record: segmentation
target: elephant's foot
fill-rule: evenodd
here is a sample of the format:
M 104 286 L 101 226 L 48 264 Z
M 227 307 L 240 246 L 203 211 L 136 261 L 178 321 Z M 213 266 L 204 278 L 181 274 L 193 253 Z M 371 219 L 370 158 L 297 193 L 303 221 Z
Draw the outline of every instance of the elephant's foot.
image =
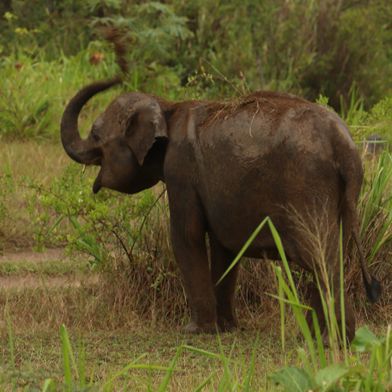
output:
M 184 332 L 191 334 L 200 334 L 204 333 L 209 334 L 216 334 L 218 331 L 217 327 L 215 323 L 199 324 L 193 321 L 192 321 L 184 328 Z
M 218 322 L 219 330 L 222 332 L 231 332 L 235 330 L 238 326 L 238 324 L 235 318 L 218 317 Z
M 329 336 L 328 331 L 324 330 L 321 336 L 324 348 L 332 348 L 330 342 L 331 344 Z M 351 342 L 349 337 L 347 335 L 346 337 L 346 344 L 349 346 Z M 344 346 L 342 341 L 340 339 L 338 343 L 338 344 L 341 349 L 343 349 Z

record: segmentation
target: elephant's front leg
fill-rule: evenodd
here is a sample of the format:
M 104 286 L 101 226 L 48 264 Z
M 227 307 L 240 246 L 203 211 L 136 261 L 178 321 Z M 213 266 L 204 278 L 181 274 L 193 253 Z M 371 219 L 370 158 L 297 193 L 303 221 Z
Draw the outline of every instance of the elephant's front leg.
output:
M 186 332 L 197 333 L 203 332 L 212 333 L 217 331 L 216 302 L 210 275 L 205 239 L 205 226 L 203 216 L 200 209 L 188 199 L 183 203 L 170 201 L 171 219 L 171 227 L 172 243 L 175 257 L 181 271 L 185 288 L 187 299 L 191 309 L 191 321 L 186 328 Z
M 229 331 L 235 329 L 237 325 L 234 303 L 235 290 L 239 266 L 238 262 L 234 267 L 218 285 L 217 283 L 229 267 L 235 256 L 235 254 L 222 246 L 212 233 L 209 232 L 211 256 L 211 276 L 214 287 L 217 304 L 217 318 L 219 327 L 221 331 Z

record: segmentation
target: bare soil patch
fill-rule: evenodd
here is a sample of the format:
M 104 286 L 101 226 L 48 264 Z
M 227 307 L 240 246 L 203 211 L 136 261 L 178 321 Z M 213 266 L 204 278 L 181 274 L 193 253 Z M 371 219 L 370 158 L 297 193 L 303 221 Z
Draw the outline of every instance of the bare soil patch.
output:
M 5 251 L 0 257 L 0 262 L 18 262 L 22 261 L 35 262 L 42 262 L 54 260 L 58 260 L 60 262 L 65 260 L 69 260 L 69 258 L 66 254 L 64 248 L 55 248 L 51 249 L 47 249 L 42 252 L 38 252 L 31 249 L 23 249 L 19 251 Z
M 65 275 L 48 275 L 41 273 L 36 273 L 22 270 L 16 275 L 4 276 L 0 276 L 0 290 L 17 290 L 32 289 L 41 287 L 45 288 L 62 288 L 73 287 L 77 288 L 83 285 L 96 284 L 99 280 L 99 274 L 83 274 L 75 268 L 75 272 Z M 31 249 L 25 249 L 14 252 L 6 252 L 0 256 L 0 263 L 42 263 L 46 262 L 71 263 L 73 262 L 66 253 L 64 248 L 47 249 L 42 252 L 37 252 Z

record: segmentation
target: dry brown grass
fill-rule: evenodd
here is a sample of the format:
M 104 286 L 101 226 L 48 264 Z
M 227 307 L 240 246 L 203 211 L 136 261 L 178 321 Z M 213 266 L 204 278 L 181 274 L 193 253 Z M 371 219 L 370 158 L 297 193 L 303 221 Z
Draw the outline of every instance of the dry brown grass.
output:
M 226 120 L 231 117 L 244 110 L 249 112 L 252 124 L 259 111 L 270 113 L 275 112 L 282 112 L 291 106 L 291 102 L 294 101 L 304 104 L 309 105 L 309 102 L 299 97 L 290 94 L 277 92 L 265 91 L 260 91 L 245 95 L 238 98 L 224 101 L 214 102 L 205 102 L 205 106 L 201 106 L 199 110 L 205 110 L 206 114 L 206 117 L 200 127 L 208 127 L 219 121 Z M 304 110 L 299 110 L 297 115 L 300 115 Z
M 122 268 L 117 265 L 117 269 L 92 276 L 78 273 L 60 279 L 56 277 L 31 274 L 7 278 L 26 285 L 18 288 L 13 285 L 4 285 L 0 290 L 0 310 L 9 312 L 17 331 L 28 329 L 40 329 L 46 330 L 64 324 L 74 329 L 79 329 L 87 331 L 138 328 L 143 325 L 150 327 L 166 327 L 180 331 L 189 316 L 184 291 L 176 265 L 171 262 L 164 266 L 158 262 L 149 265 L 143 262 L 137 262 Z M 247 262 L 245 267 L 241 269 L 237 294 L 237 307 L 240 324 L 249 328 L 266 328 L 273 319 L 278 320 L 278 308 L 276 300 L 270 298 L 267 293 L 275 293 L 275 280 L 268 262 Z
M 30 247 L 34 245 L 34 229 L 31 223 L 28 211 L 28 204 L 33 192 L 28 186 L 29 179 L 33 179 L 39 184 L 47 184 L 62 172 L 69 161 L 63 152 L 60 145 L 53 145 L 43 144 L 31 142 L 16 142 L 10 143 L 4 142 L 0 142 L 0 185 L 1 189 L 0 200 L 0 204 L 3 203 L 6 209 L 4 217 L 0 217 L 0 253 L 2 249 Z
M 382 295 L 378 302 L 372 305 L 367 298 L 360 265 L 358 249 L 352 240 L 348 249 L 344 250 L 344 287 L 360 323 L 375 323 L 388 324 L 392 322 L 392 283 L 389 277 L 392 275 L 392 265 L 389 261 L 392 251 L 390 244 L 386 244 L 378 255 L 378 262 L 368 266 L 370 273 L 380 279 L 383 288 Z M 328 252 L 339 252 L 337 248 L 328 250 L 328 244 L 332 241 L 338 243 L 339 229 L 335 224 L 334 229 L 328 221 L 328 214 L 326 210 L 314 212 L 309 211 L 305 216 L 301 216 L 297 211 L 290 209 L 286 211 L 291 217 L 293 224 L 301 235 L 302 240 L 301 245 L 306 251 L 313 266 L 313 270 L 319 270 L 319 280 L 327 287 L 331 284 L 327 268 L 330 258 Z M 371 227 L 361 239 L 364 254 L 369 255 L 371 250 L 374 245 L 381 226 L 385 224 L 386 212 L 381 210 Z M 307 288 L 304 284 L 301 288 L 306 297 Z M 361 216 L 363 203 L 358 207 Z

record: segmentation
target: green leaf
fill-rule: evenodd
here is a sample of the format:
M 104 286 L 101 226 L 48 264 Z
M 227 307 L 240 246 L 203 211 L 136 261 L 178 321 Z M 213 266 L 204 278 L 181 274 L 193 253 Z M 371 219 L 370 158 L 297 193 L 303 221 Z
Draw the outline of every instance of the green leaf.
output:
M 175 355 L 166 373 L 166 374 L 159 387 L 159 392 L 163 392 L 168 390 L 168 386 L 171 379 L 176 366 L 179 358 L 182 353 L 183 349 L 182 345 L 181 347 L 178 347 Z
M 371 331 L 365 326 L 358 329 L 356 332 L 354 339 L 352 343 L 352 347 L 355 351 L 360 352 L 370 351 L 373 347 L 378 346 L 382 344 L 382 341 Z
M 53 379 L 45 379 L 42 389 L 42 392 L 46 392 L 55 391 L 56 389 L 56 385 Z
M 200 349 L 186 344 L 181 346 L 184 349 L 188 350 L 188 351 L 203 355 L 203 356 L 218 360 L 222 359 L 222 356 L 219 354 L 213 353 L 213 352 L 202 349 Z
M 63 323 L 60 327 L 60 333 L 62 344 L 63 364 L 64 374 L 65 390 L 70 392 L 74 388 L 72 375 L 72 371 L 71 366 L 75 363 L 71 346 L 67 330 Z
M 269 222 L 269 217 L 265 217 L 263 220 L 257 227 L 248 239 L 239 252 L 233 261 L 216 283 L 216 286 L 218 286 L 239 261 L 242 257 L 248 248 L 260 232 L 267 222 Z
M 296 367 L 286 367 L 274 373 L 271 377 L 272 381 L 279 385 L 283 387 L 284 391 L 291 392 L 305 392 L 314 389 L 314 382 L 309 374 L 305 371 Z
M 329 366 L 318 371 L 315 377 L 316 384 L 321 388 L 321 391 L 327 391 L 338 381 L 344 376 L 348 373 L 348 369 L 342 365 L 334 364 Z

